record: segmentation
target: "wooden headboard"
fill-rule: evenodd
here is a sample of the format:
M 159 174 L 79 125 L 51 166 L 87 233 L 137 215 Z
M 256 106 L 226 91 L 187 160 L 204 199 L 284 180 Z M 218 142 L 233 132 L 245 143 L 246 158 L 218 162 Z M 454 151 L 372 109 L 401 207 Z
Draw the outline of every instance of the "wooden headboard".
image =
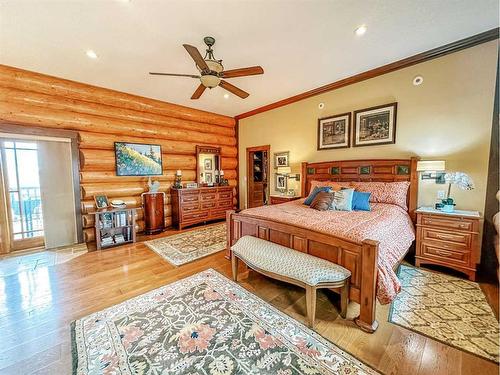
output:
M 306 197 L 309 193 L 311 181 L 342 181 L 346 182 L 353 181 L 377 181 L 382 182 L 405 181 L 409 181 L 410 185 L 407 197 L 408 211 L 411 218 L 415 221 L 415 211 L 417 207 L 418 175 L 416 169 L 419 158 L 413 157 L 409 159 L 380 159 L 358 160 L 347 160 L 333 161 L 310 163 L 302 162 L 302 187 L 301 191 L 302 197 Z

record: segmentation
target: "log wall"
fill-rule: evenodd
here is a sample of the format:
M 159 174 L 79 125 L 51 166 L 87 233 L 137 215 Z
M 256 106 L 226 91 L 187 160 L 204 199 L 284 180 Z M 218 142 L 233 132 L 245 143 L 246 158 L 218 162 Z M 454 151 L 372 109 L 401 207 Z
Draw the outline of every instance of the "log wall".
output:
M 147 177 L 118 177 L 115 172 L 114 141 L 161 144 L 163 164 L 163 175 L 153 177 L 161 183 L 160 191 L 166 192 L 165 211 L 166 225 L 171 226 L 170 188 L 174 180 L 175 171 L 180 168 L 183 172 L 183 182 L 196 181 L 196 145 L 209 145 L 221 147 L 222 167 L 231 186 L 237 187 L 237 142 L 235 134 L 235 122 L 233 118 L 177 105 L 80 83 L 6 66 L 0 64 L 0 122 L 45 128 L 74 130 L 79 132 L 80 176 L 84 238 L 87 243 L 95 240 L 93 215 L 87 214 L 95 209 L 93 195 L 105 194 L 110 198 L 119 198 L 131 206 L 141 206 L 140 194 L 147 191 Z M 144 227 L 142 209 L 137 209 L 137 228 L 140 232 Z

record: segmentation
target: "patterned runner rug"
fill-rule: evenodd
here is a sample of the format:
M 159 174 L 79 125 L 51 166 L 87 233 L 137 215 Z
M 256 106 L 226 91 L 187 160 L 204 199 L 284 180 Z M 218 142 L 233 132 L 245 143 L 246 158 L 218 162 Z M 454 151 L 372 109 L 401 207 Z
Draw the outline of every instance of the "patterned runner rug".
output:
M 470 281 L 405 265 L 401 265 L 398 271 L 399 278 L 402 284 L 402 290 L 391 306 L 389 321 L 454 347 L 474 354 L 495 362 L 499 363 L 499 324 L 494 314 L 478 284 Z
M 72 322 L 73 374 L 190 374 L 224 375 L 229 374 L 275 374 L 282 375 L 305 374 L 377 374 L 373 370 L 320 336 L 215 271 L 211 269 L 202 272 Z
M 215 225 L 192 230 L 182 233 L 145 242 L 147 246 L 165 259 L 170 263 L 177 266 L 187 263 L 225 249 L 226 247 L 226 223 Z

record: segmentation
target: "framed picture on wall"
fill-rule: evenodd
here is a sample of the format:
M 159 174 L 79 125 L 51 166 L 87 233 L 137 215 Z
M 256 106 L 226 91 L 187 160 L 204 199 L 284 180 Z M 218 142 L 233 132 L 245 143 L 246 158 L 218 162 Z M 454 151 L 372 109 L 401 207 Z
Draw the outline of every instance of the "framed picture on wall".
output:
M 274 153 L 274 166 L 275 168 L 282 167 L 288 167 L 289 165 L 289 151 L 285 151 L 287 152 L 282 152 Z
M 107 208 L 109 204 L 108 201 L 108 199 L 106 195 L 98 195 L 94 196 L 94 199 L 97 209 L 100 209 Z
M 389 144 L 394 144 L 396 139 L 396 130 L 397 102 L 360 110 L 354 112 L 354 120 L 355 122 L 353 138 L 353 144 L 355 147 L 362 146 Z
M 207 158 L 205 159 L 204 160 L 204 169 L 209 171 L 213 169 L 212 160 L 213 159 Z
M 286 191 L 287 189 L 287 175 L 277 174 L 275 176 L 275 190 L 281 192 Z
M 152 144 L 144 144 L 120 142 L 115 142 L 115 154 L 116 172 L 117 176 L 143 176 L 162 175 L 162 161 L 161 146 Z
M 340 148 L 348 148 L 350 144 L 351 113 L 344 113 L 324 118 L 318 119 L 318 129 L 317 150 L 333 149 Z

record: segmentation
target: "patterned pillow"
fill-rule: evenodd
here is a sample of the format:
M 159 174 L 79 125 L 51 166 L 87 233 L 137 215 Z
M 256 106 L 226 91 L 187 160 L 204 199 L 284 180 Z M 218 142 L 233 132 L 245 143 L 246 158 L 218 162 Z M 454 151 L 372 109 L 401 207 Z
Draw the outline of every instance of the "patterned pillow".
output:
M 320 181 L 314 180 L 312 181 L 311 182 L 311 186 L 310 191 L 313 191 L 315 187 L 328 187 L 332 188 L 332 190 L 336 191 L 341 190 L 342 187 L 350 187 L 350 186 L 349 182 L 326 181 Z
M 315 197 L 311 203 L 310 206 L 312 208 L 319 211 L 324 211 L 329 210 L 332 203 L 334 199 L 335 192 L 319 192 Z
M 313 200 L 319 192 L 330 192 L 333 190 L 329 187 L 325 187 L 315 187 L 311 192 L 308 197 L 304 200 L 304 204 L 306 205 L 310 205 Z
M 406 210 L 407 210 L 407 192 L 411 182 L 405 181 L 400 182 L 352 182 L 351 184 L 354 189 L 358 191 L 367 192 L 371 192 L 370 202 L 395 204 Z
M 354 189 L 350 188 L 346 188 L 339 191 L 334 191 L 334 198 L 330 206 L 329 210 L 346 211 L 352 211 L 352 204 L 354 192 Z

